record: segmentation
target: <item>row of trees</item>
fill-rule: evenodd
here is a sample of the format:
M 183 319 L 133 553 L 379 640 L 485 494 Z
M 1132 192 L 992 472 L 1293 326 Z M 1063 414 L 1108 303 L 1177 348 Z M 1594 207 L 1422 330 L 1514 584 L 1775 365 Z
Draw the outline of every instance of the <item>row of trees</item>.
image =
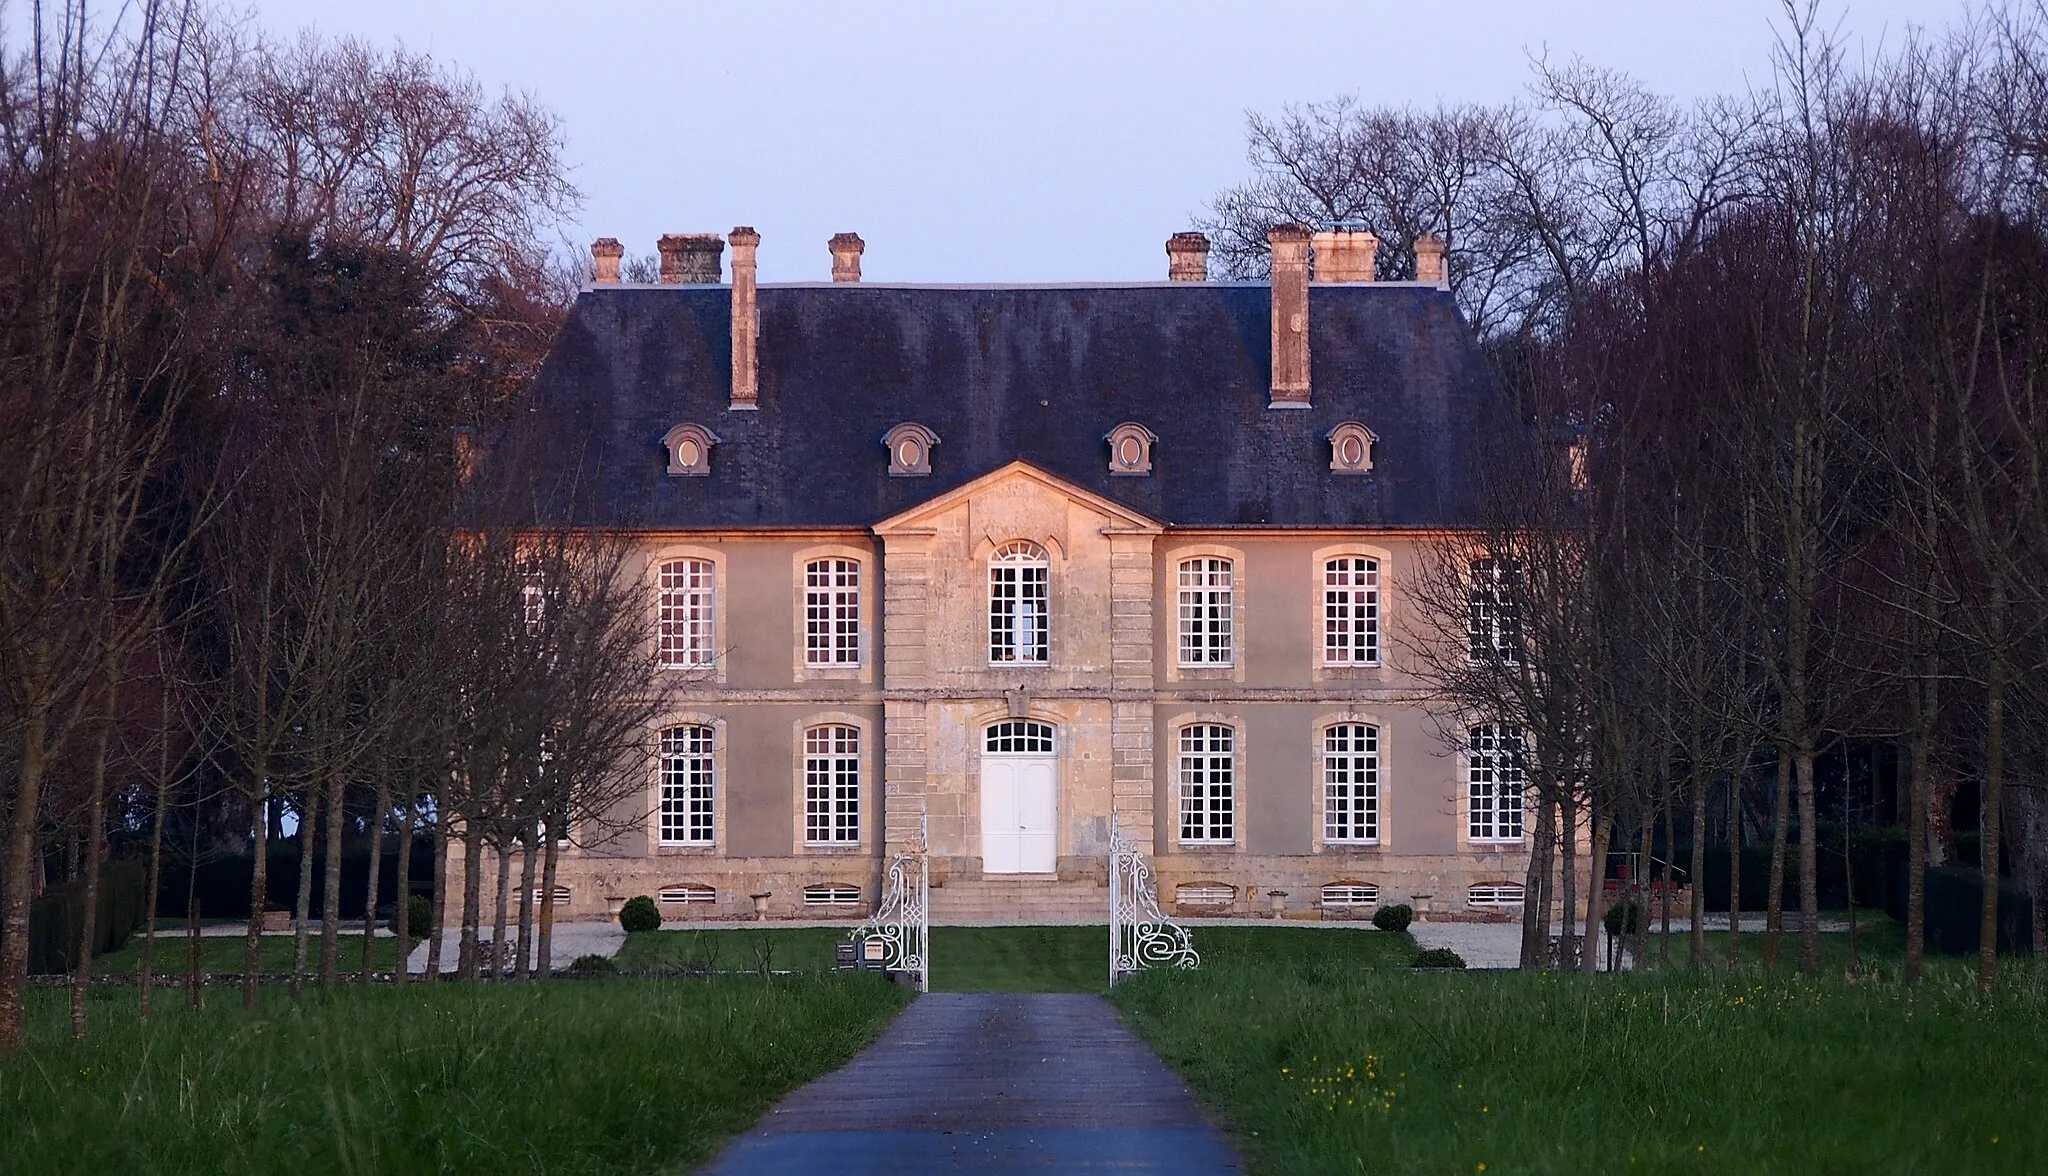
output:
M 545 972 L 555 857 L 562 837 L 602 837 L 615 802 L 644 786 L 645 729 L 661 700 L 646 696 L 645 594 L 619 542 L 538 531 L 523 514 L 548 488 L 482 481 L 470 437 L 508 419 L 567 302 L 547 233 L 575 205 L 555 117 L 526 96 L 492 94 L 425 57 L 309 38 L 277 45 L 190 3 L 122 5 L 107 26 L 79 0 L 29 13 L 26 41 L 0 49 L 0 823 L 0 1051 L 20 1044 L 31 904 L 58 856 L 85 892 L 86 925 L 74 955 L 73 1028 L 82 1035 L 100 863 L 116 840 L 149 846 L 151 901 L 142 1008 L 148 1016 L 156 902 L 169 841 L 244 849 L 254 860 L 243 1000 L 254 1003 L 269 846 L 293 823 L 300 843 L 293 995 L 306 974 L 337 982 L 343 841 L 398 838 L 401 879 L 422 833 L 435 853 L 438 899 L 454 839 L 466 844 L 460 967 L 478 974 L 484 848 L 501 862 L 493 942 L 507 941 L 509 863 L 522 862 L 518 970 L 535 932 Z M 322 910 L 310 910 L 316 844 L 325 844 Z M 389 902 L 372 868 L 366 911 Z M 398 902 L 398 951 L 416 934 Z
M 1798 874 L 1801 967 L 1818 967 L 1816 761 L 1850 739 L 1891 742 L 1902 750 L 1909 831 L 1908 976 L 1918 979 L 1923 953 L 1923 867 L 1945 853 L 1948 805 L 1959 778 L 1979 783 L 1983 877 L 1995 881 L 2006 853 L 2034 898 L 2036 950 L 2048 893 L 2048 677 L 2048 144 L 2048 24 L 2040 7 L 1986 7 L 1943 35 L 1914 35 L 1888 53 L 1852 65 L 1812 5 L 1788 8 L 1770 86 L 1686 108 L 1584 63 L 1537 63 L 1529 100 L 1498 109 L 1366 110 L 1341 100 L 1252 121 L 1254 179 L 1214 203 L 1229 264 L 1255 270 L 1260 226 L 1276 219 L 1362 220 L 1393 244 L 1431 229 L 1451 242 L 1452 280 L 1530 430 L 1489 445 L 1474 504 L 1482 533 L 1441 543 L 1407 590 L 1434 623 L 1410 651 L 1440 693 L 1447 738 L 1484 714 L 1522 729 L 1537 812 L 1523 963 L 1541 967 L 1555 901 L 1575 909 L 1574 847 L 1585 836 L 1596 860 L 1633 839 L 1648 860 L 1653 827 L 1691 829 L 1690 879 L 1704 876 L 1710 796 L 1727 796 L 1730 855 L 1753 829 L 1772 845 L 1765 959 L 1776 964 L 1785 871 Z M 1997 886 L 1985 885 L 1978 970 L 1985 989 L 1997 975 Z M 1703 963 L 1703 888 L 1694 885 L 1690 958 Z M 1381 252 L 1382 279 L 1403 277 L 1412 261 L 1397 248 Z M 1595 966 L 1567 929 L 1564 966 Z M 1584 927 L 1590 945 L 1604 894 L 1595 884 Z

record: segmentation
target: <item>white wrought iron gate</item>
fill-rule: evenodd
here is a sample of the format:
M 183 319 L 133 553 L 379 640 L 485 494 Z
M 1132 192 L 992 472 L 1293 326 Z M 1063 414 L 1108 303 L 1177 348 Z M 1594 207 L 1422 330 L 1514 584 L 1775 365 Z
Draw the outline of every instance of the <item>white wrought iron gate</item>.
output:
M 1112 814 L 1110 844 L 1109 984 L 1149 966 L 1170 966 L 1193 970 L 1200 963 L 1187 930 L 1163 916 L 1158 906 L 1153 877 L 1139 846 L 1121 831 Z
M 858 951 L 866 957 L 871 941 L 880 941 L 881 957 L 874 962 L 887 972 L 915 974 L 920 992 L 930 991 L 929 958 L 929 866 L 927 816 L 921 810 L 919 839 L 912 850 L 894 855 L 883 877 L 883 888 L 874 914 L 848 934 Z

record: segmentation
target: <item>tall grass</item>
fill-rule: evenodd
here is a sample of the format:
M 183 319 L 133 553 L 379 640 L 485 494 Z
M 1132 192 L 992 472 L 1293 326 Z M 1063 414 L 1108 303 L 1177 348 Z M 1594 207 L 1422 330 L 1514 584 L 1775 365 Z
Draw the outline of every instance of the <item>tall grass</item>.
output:
M 11 1173 L 366 1173 L 445 1172 L 643 1173 L 702 1162 L 729 1136 L 747 1128 L 784 1092 L 843 1063 L 875 1037 L 908 996 L 869 977 L 808 977 L 767 983 L 754 979 L 419 986 L 311 994 L 299 1009 L 271 991 L 256 1014 L 244 1014 L 222 991 L 199 1013 L 160 997 L 152 1024 L 135 1025 L 132 990 L 95 990 L 94 1031 L 85 1044 L 69 1042 L 61 993 L 34 993 L 27 1050 L 0 1063 L 0 1171 Z
M 1129 1021 L 1235 1130 L 1255 1172 L 1591 1173 L 1596 1172 L 2037 1172 L 2048 1168 L 2048 1003 L 2038 971 L 2016 969 L 2008 988 L 1980 998 L 1966 969 L 1937 969 L 1918 993 L 1891 979 L 1768 977 L 1754 971 L 1584 977 L 1510 973 L 1452 975 L 1315 969 L 1219 959 L 1198 973 L 1150 973 L 1116 992 Z

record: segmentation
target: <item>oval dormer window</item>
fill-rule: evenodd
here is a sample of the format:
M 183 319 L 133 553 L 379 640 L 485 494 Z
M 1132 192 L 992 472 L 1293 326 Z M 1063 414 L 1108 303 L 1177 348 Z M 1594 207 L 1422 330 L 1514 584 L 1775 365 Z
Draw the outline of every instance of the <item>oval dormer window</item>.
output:
M 1331 471 L 1345 474 L 1364 474 L 1372 471 L 1374 462 L 1374 448 L 1378 438 L 1368 428 L 1359 422 L 1352 421 L 1339 424 L 1327 435 L 1331 445 Z
M 703 426 L 692 423 L 683 423 L 676 426 L 664 437 L 663 444 L 669 455 L 667 473 L 673 476 L 706 476 L 710 474 L 710 451 L 719 439 Z
M 1148 428 L 1135 422 L 1126 422 L 1115 427 L 1105 436 L 1110 452 L 1109 473 L 1118 476 L 1143 476 L 1152 473 L 1152 450 L 1157 438 Z
M 890 456 L 889 475 L 894 476 L 925 476 L 930 474 L 931 448 L 938 443 L 938 435 L 916 422 L 906 422 L 893 427 L 882 440 Z

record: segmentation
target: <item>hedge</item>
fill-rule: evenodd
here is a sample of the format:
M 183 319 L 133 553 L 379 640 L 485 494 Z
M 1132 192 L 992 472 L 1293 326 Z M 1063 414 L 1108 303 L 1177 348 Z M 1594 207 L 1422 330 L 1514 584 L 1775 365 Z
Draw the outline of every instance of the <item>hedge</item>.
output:
M 30 904 L 28 936 L 28 969 L 31 974 L 59 974 L 71 970 L 80 926 L 84 920 L 86 883 L 83 877 L 51 888 Z M 96 904 L 95 933 L 91 954 L 97 956 L 119 950 L 145 917 L 148 875 L 146 862 L 134 859 L 102 863 Z
M 1979 950 L 1983 893 L 1982 872 L 1968 867 L 1940 867 L 1926 870 L 1925 936 L 1928 949 L 1949 954 L 1974 954 Z M 2033 954 L 2031 923 L 2032 903 L 2024 888 L 2001 878 L 1998 902 L 1998 951 L 2010 954 Z M 1903 912 L 1906 874 L 1901 870 L 1897 887 L 1897 903 Z

